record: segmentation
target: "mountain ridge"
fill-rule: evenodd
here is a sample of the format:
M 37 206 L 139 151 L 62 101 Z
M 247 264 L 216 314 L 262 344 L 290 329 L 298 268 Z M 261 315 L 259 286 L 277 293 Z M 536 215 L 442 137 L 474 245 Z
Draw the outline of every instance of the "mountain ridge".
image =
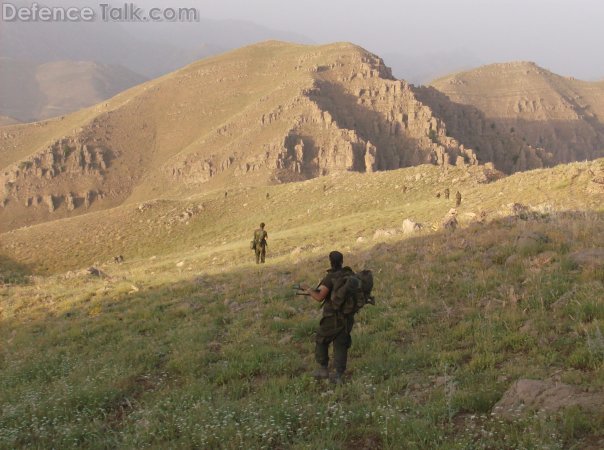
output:
M 446 134 L 446 126 L 432 115 L 430 109 L 418 101 L 409 84 L 394 78 L 381 59 L 351 43 L 339 43 L 316 47 L 267 41 L 191 64 L 180 70 L 135 87 L 103 103 L 56 120 L 25 126 L 6 128 L 0 141 L 6 163 L 2 182 L 4 189 L 3 214 L 12 209 L 17 224 L 34 217 L 34 223 L 61 209 L 63 214 L 84 212 L 100 199 L 109 208 L 126 200 L 137 201 L 156 197 L 158 192 L 186 193 L 200 185 L 261 184 L 298 180 L 346 170 L 366 171 L 384 170 L 429 162 L 445 165 L 458 160 L 477 163 L 475 155 Z M 7 160 L 9 154 L 20 156 Z

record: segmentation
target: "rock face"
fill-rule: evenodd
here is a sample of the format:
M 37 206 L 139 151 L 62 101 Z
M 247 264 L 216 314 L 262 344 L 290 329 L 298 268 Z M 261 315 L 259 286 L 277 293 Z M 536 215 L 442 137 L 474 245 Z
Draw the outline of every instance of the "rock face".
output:
M 604 413 L 604 392 L 586 392 L 577 387 L 548 381 L 528 380 L 524 379 L 516 381 L 492 410 L 494 414 L 510 419 L 526 413 L 539 411 L 550 414 L 571 406 L 577 406 L 586 411 L 600 414 Z
M 445 121 L 451 134 L 463 144 L 472 146 L 481 160 L 493 161 L 497 168 L 508 173 L 558 164 L 604 157 L 604 85 L 600 83 L 590 83 L 561 77 L 527 61 L 502 64 L 496 64 L 442 78 L 431 83 L 431 88 L 422 89 L 420 97 L 433 108 L 437 117 Z
M 164 77 L 143 84 L 87 110 L 44 122 L 1 127 L 0 145 L 0 231 L 62 217 L 85 213 L 89 208 L 99 209 L 117 206 L 134 194 L 138 202 L 155 198 L 158 192 L 169 194 L 195 193 L 203 189 L 222 189 L 226 184 L 259 185 L 303 180 L 344 171 L 374 172 L 428 163 L 447 168 L 452 165 L 480 171 L 480 182 L 488 183 L 502 176 L 501 170 L 511 171 L 551 164 L 550 152 L 492 126 L 485 114 L 467 105 L 461 108 L 434 88 L 417 88 L 393 77 L 380 58 L 352 44 L 341 43 L 323 46 L 303 46 L 270 41 L 203 60 Z M 599 177 L 594 175 L 593 189 L 599 189 Z
M 238 178 L 242 184 L 297 181 L 344 171 L 375 172 L 426 163 L 443 165 L 477 165 L 480 161 L 475 151 L 451 137 L 446 125 L 406 82 L 394 79 L 380 58 L 352 44 L 338 44 L 323 46 L 299 46 L 277 42 L 266 42 L 194 64 L 172 74 L 136 87 L 88 111 L 37 124 L 4 127 L 0 136 L 0 214 L 11 215 L 11 221 L 3 221 L 11 228 L 54 218 L 83 213 L 89 208 L 109 207 L 121 203 L 136 189 L 143 193 L 188 189 L 198 191 L 201 185 L 221 186 Z M 49 195 L 54 199 L 45 212 L 38 208 Z

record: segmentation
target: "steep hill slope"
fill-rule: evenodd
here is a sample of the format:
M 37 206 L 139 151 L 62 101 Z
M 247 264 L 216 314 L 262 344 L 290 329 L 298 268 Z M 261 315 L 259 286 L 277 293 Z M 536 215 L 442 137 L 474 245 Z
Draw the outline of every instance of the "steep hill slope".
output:
M 213 187 L 253 185 L 298 180 L 349 170 L 370 172 L 426 163 L 448 164 L 452 162 L 477 164 L 476 154 L 448 136 L 445 124 L 434 116 L 430 108 L 421 103 L 407 82 L 395 80 L 379 58 L 352 44 L 336 44 L 318 47 L 295 45 L 271 41 L 200 61 L 176 72 L 136 87 L 104 103 L 59 119 L 41 123 L 4 128 L 0 138 L 0 196 L 3 229 L 113 206 L 127 200 L 142 200 L 164 195 L 182 195 Z
M 0 57 L 0 114 L 11 116 L 23 121 L 34 121 L 62 115 L 93 105 L 113 96 L 120 92 L 137 84 L 144 82 L 145 78 L 121 66 L 107 65 L 85 61 L 61 61 L 39 64 Z
M 542 162 L 553 164 L 592 159 L 604 156 L 604 84 L 592 83 L 558 76 L 530 62 L 519 62 L 491 65 L 441 78 L 430 84 L 459 107 L 442 110 L 441 116 L 449 125 L 454 136 L 474 147 L 481 146 L 480 138 L 472 122 L 453 124 L 454 120 L 446 120 L 455 115 L 483 115 L 485 120 L 500 134 L 512 135 L 534 147 L 542 148 L 551 155 L 551 160 Z M 526 155 L 519 155 L 524 168 L 536 167 L 534 162 L 527 161 Z
M 480 167 L 452 168 L 447 172 L 434 164 L 377 173 L 345 173 L 296 183 L 231 190 L 226 198 L 218 190 L 189 197 L 130 205 L 0 233 L 0 418 L 0 448 L 296 448 L 408 448 L 412 449 L 491 448 L 601 449 L 604 444 L 604 269 L 601 255 L 604 250 L 604 159 L 515 174 L 488 184 L 480 183 Z M 314 335 L 320 316 L 316 303 L 293 295 L 292 283 L 317 281 L 326 267 L 328 251 L 343 250 L 347 265 L 374 270 L 376 305 L 365 307 L 355 318 L 345 384 L 338 386 L 312 380 Z M 456 231 L 430 231 L 455 202 L 434 195 L 446 187 L 463 192 Z M 268 222 L 269 244 L 267 263 L 257 267 L 249 247 L 250 234 L 260 221 Z M 425 224 L 422 231 L 402 232 L 400 223 L 407 217 Z M 85 269 L 97 260 L 97 277 Z M 110 261 L 118 253 L 126 258 L 120 265 Z
M 225 198 L 223 190 L 213 190 L 192 195 L 186 198 L 158 199 L 48 222 L 0 234 L 0 254 L 41 273 L 65 271 L 110 262 L 115 255 L 122 255 L 129 261 L 165 255 L 186 260 L 193 254 L 208 258 L 212 266 L 228 261 L 244 261 L 249 258 L 248 235 L 263 221 L 269 224 L 270 250 L 272 257 L 323 250 L 335 245 L 349 250 L 372 242 L 376 230 L 385 230 L 383 236 L 400 234 L 402 221 L 408 218 L 423 224 L 425 229 L 440 229 L 444 217 L 455 204 L 455 191 L 460 190 L 463 200 L 456 213 L 461 224 L 485 220 L 491 220 L 519 213 L 539 215 L 559 211 L 602 211 L 604 194 L 604 160 L 516 174 L 487 184 L 482 167 L 452 168 L 447 171 L 432 165 L 373 173 L 343 173 L 306 181 L 281 185 L 231 188 Z M 450 188 L 451 198 L 436 197 L 437 192 L 443 193 L 445 188 Z M 526 211 L 521 207 L 512 208 L 515 203 L 526 206 Z

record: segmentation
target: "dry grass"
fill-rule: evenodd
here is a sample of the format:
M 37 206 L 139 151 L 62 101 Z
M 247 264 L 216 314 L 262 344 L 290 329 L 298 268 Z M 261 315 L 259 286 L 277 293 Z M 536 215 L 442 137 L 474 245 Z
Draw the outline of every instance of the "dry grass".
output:
M 601 268 L 577 267 L 568 255 L 581 249 L 604 246 L 604 221 L 595 196 L 586 195 L 581 176 L 563 189 L 542 189 L 565 179 L 566 168 L 522 174 L 488 185 L 478 185 L 462 171 L 452 171 L 445 180 L 437 168 L 429 166 L 371 175 L 349 174 L 295 184 L 231 192 L 225 201 L 221 191 L 182 201 L 164 200 L 141 212 L 132 206 L 3 234 L 3 247 L 14 252 L 2 264 L 5 284 L 1 294 L 0 361 L 0 447 L 97 447 L 298 448 L 399 448 L 403 441 L 407 448 L 583 448 L 602 439 L 602 418 L 573 410 L 550 416 L 504 421 L 490 415 L 491 407 L 517 378 L 558 378 L 591 389 L 604 389 L 604 356 L 601 330 L 604 326 L 604 275 Z M 348 384 L 337 389 L 314 383 L 308 375 L 312 366 L 312 335 L 320 313 L 303 298 L 294 298 L 289 286 L 297 281 L 315 282 L 321 275 L 328 250 L 341 248 L 352 267 L 374 269 L 378 306 L 362 310 L 354 327 Z M 374 229 L 397 227 L 407 217 L 429 224 L 440 219 L 451 205 L 433 194 L 446 184 L 465 193 L 460 213 L 464 226 L 453 234 L 428 232 L 373 241 Z M 268 264 L 255 267 L 246 237 L 261 219 L 268 223 L 270 239 Z M 117 253 L 127 256 L 124 265 L 102 264 L 103 279 L 64 270 L 79 268 Z M 543 208 L 525 219 L 505 217 L 506 204 L 519 201 Z M 204 203 L 204 210 L 185 223 L 164 224 L 189 205 Z M 526 232 L 543 233 L 550 241 L 517 249 L 516 238 Z M 488 223 L 471 225 L 465 212 L 487 211 Z M 33 270 L 47 275 L 27 276 Z

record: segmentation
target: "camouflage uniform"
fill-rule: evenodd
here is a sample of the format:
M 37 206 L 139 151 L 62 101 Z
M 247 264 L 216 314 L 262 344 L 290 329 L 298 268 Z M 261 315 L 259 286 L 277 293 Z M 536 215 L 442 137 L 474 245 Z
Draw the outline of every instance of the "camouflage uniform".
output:
M 255 230 L 254 237 L 256 260 L 257 264 L 261 263 L 265 263 L 265 259 L 267 242 L 266 240 L 268 236 L 267 232 L 262 228 Z
M 354 315 L 345 315 L 335 310 L 331 302 L 331 296 L 334 284 L 334 280 L 349 271 L 353 272 L 348 266 L 340 270 L 329 269 L 325 278 L 319 284 L 328 288 L 329 292 L 323 304 L 323 312 L 319 327 L 316 333 L 315 358 L 317 363 L 323 367 L 327 367 L 329 362 L 329 357 L 328 352 L 329 344 L 333 342 L 333 351 L 334 367 L 337 373 L 342 374 L 345 372 L 347 363 L 347 353 L 352 343 L 351 335 L 350 334 L 354 324 Z

